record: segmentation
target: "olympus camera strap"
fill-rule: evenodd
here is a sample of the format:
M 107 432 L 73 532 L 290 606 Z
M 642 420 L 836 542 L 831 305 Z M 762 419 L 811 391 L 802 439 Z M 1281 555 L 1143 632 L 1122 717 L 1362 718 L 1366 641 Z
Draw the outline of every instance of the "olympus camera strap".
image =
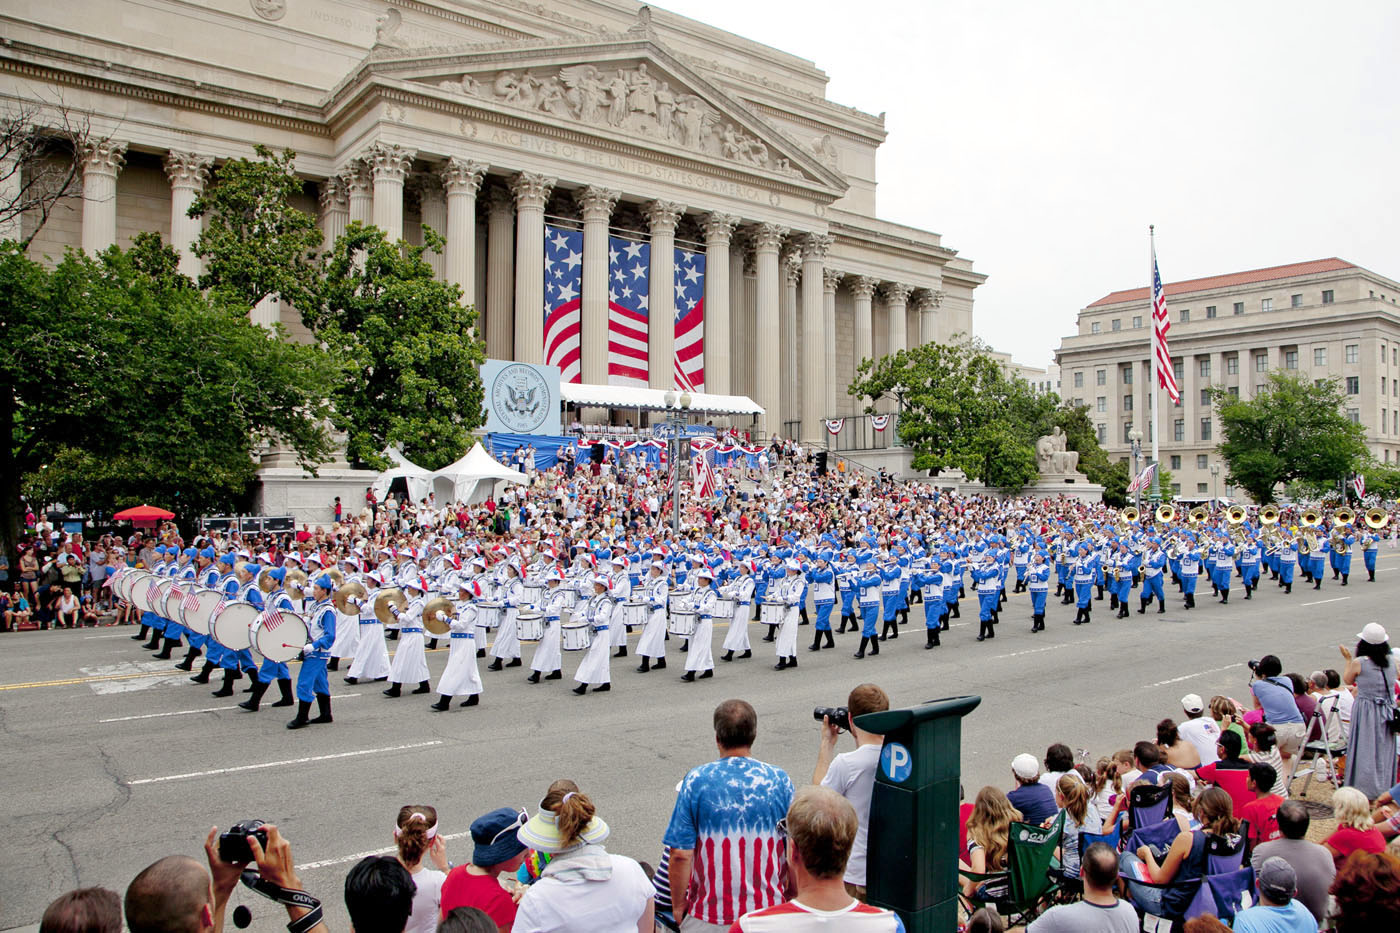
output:
M 272 900 L 287 906 L 293 906 L 307 909 L 307 913 L 287 924 L 288 933 L 305 933 L 320 923 L 324 917 L 321 903 L 318 899 L 304 891 L 288 889 L 264 879 L 253 869 L 245 869 L 241 875 L 241 881 L 248 888 Z

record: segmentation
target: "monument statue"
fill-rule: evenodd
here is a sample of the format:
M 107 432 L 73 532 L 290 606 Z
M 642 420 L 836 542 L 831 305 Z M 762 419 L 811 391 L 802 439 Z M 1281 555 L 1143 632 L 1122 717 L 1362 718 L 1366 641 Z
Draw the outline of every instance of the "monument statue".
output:
M 1037 460 L 1039 472 L 1043 475 L 1077 474 L 1079 452 L 1067 449 L 1067 436 L 1057 424 L 1052 430 L 1051 434 L 1040 437 L 1036 443 Z

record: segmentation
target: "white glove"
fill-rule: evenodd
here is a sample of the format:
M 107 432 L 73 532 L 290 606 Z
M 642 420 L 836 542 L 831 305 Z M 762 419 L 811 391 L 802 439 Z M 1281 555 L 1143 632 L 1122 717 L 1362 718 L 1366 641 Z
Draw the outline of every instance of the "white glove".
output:
M 365 605 L 364 601 L 356 597 L 348 597 L 347 602 L 357 608 L 361 608 Z
M 400 617 L 400 610 L 396 607 L 391 606 L 390 609 L 392 615 L 396 618 Z
M 310 654 L 316 650 L 313 644 L 307 643 L 303 648 L 303 653 Z
M 436 619 L 440 621 L 448 621 L 448 615 L 442 611 L 437 611 L 435 614 Z

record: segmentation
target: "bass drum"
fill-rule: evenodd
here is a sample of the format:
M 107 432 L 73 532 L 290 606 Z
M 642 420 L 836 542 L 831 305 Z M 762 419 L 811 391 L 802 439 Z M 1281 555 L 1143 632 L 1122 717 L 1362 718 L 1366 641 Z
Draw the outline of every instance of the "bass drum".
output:
M 286 610 L 270 609 L 258 615 L 252 627 L 252 636 L 255 648 L 262 656 L 275 663 L 286 663 L 295 659 L 309 640 L 309 628 L 304 618 L 298 613 Z
M 142 611 L 159 615 L 161 610 L 156 601 L 160 594 L 161 577 L 149 574 L 134 584 L 131 591 L 133 603 Z
M 252 643 L 251 627 L 259 615 L 259 610 L 250 604 L 239 602 L 226 602 L 214 612 L 211 618 L 211 633 L 219 643 L 231 650 L 238 651 L 250 648 Z
M 165 618 L 178 622 L 180 618 L 180 608 L 184 597 L 190 588 L 191 583 L 183 580 L 169 580 L 169 585 L 161 584 L 162 594 L 160 614 Z
M 225 602 L 222 596 L 217 590 L 201 587 L 195 587 L 186 596 L 181 608 L 181 614 L 178 619 L 185 627 L 198 634 L 206 635 L 210 634 L 213 613 Z
M 136 583 L 141 579 L 152 576 L 146 571 L 132 568 L 120 576 L 114 586 L 114 590 L 120 599 L 128 603 L 133 603 L 132 593 Z

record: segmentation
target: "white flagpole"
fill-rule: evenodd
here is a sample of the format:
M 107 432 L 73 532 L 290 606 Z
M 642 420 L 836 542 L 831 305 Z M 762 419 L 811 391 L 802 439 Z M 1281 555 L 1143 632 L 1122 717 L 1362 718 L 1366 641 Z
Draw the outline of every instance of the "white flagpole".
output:
M 1160 463 L 1159 448 L 1158 400 L 1159 386 L 1158 322 L 1155 315 L 1154 290 L 1157 273 L 1155 255 L 1155 225 L 1149 225 L 1150 258 L 1149 277 L 1149 314 L 1152 324 L 1150 343 L 1151 359 L 1150 402 L 1152 461 L 1155 465 Z M 1152 473 L 1149 500 L 1154 507 L 1161 502 L 1161 493 L 1159 479 L 1160 467 Z

